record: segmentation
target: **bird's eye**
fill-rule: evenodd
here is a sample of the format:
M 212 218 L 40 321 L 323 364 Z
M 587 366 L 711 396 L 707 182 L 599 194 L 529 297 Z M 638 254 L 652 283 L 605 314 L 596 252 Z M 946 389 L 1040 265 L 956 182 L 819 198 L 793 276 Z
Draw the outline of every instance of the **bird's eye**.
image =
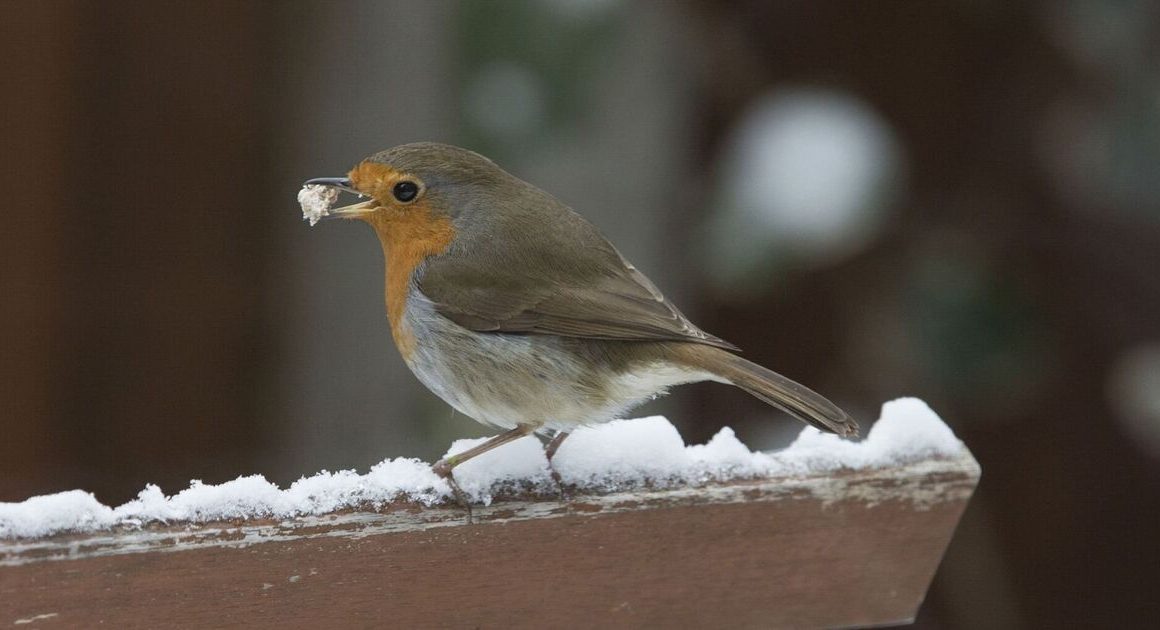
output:
M 419 191 L 418 185 L 411 181 L 401 181 L 394 186 L 392 190 L 393 196 L 400 202 L 406 203 L 412 201 L 417 195 Z

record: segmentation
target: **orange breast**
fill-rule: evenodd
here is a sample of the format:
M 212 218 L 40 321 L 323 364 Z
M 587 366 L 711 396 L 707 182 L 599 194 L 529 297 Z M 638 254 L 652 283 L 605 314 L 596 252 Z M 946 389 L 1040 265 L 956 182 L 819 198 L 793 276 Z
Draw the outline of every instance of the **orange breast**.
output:
M 405 325 L 404 316 L 413 272 L 426 257 L 444 252 L 454 239 L 455 231 L 449 219 L 434 213 L 420 201 L 408 206 L 381 208 L 365 219 L 375 229 L 382 246 L 386 263 L 386 305 L 393 338 L 404 359 L 409 360 L 415 349 L 415 336 Z

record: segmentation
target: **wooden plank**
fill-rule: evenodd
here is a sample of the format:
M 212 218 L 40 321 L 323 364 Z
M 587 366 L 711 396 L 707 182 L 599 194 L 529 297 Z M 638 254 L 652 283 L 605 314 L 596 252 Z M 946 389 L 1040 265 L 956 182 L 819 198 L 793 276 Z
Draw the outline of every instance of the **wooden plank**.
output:
M 0 625 L 19 622 L 60 626 L 158 627 L 163 626 L 343 627 L 347 626 L 600 627 L 678 626 L 741 627 L 832 627 L 894 624 L 912 620 L 979 476 L 978 466 L 965 450 L 959 458 L 925 461 L 901 467 L 803 478 L 744 481 L 690 488 L 577 497 L 570 501 L 509 499 L 476 510 L 476 524 L 466 525 L 461 509 L 398 504 L 379 510 L 266 522 L 219 523 L 0 542 Z

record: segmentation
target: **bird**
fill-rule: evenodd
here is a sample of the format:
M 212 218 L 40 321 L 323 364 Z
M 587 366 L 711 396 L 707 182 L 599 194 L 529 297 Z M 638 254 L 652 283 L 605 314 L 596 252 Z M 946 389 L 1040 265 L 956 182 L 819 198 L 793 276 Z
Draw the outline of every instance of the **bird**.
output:
M 502 432 L 469 450 L 440 459 L 431 469 L 446 481 L 461 504 L 471 510 L 453 475 L 456 465 L 532 433 L 545 438 L 548 463 L 572 430 L 609 421 L 677 385 L 708 380 L 729 384 L 825 432 L 855 437 L 859 424 L 835 404 L 809 388 L 738 355 L 738 347 L 697 327 L 588 220 L 548 193 L 516 177 L 479 153 L 446 144 L 419 142 L 392 147 L 361 160 L 343 177 L 320 177 L 304 183 L 359 195 L 367 200 L 328 211 L 326 218 L 360 220 L 373 228 L 384 253 L 386 315 L 398 353 L 417 379 L 456 411 Z

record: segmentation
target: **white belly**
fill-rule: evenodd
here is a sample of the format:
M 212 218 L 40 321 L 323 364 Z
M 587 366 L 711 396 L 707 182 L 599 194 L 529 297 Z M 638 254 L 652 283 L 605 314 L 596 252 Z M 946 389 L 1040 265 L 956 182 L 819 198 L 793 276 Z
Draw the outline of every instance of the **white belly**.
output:
M 408 302 L 406 325 L 417 339 L 416 349 L 407 362 L 416 377 L 443 400 L 462 413 L 482 423 L 504 429 L 522 425 L 566 431 L 579 426 L 600 423 L 620 416 L 636 405 L 666 391 L 670 386 L 713 378 L 708 374 L 663 362 L 636 364 L 616 371 L 592 357 L 582 358 L 569 348 L 575 342 L 548 335 L 478 333 L 465 329 L 434 312 L 432 304 L 416 291 Z

